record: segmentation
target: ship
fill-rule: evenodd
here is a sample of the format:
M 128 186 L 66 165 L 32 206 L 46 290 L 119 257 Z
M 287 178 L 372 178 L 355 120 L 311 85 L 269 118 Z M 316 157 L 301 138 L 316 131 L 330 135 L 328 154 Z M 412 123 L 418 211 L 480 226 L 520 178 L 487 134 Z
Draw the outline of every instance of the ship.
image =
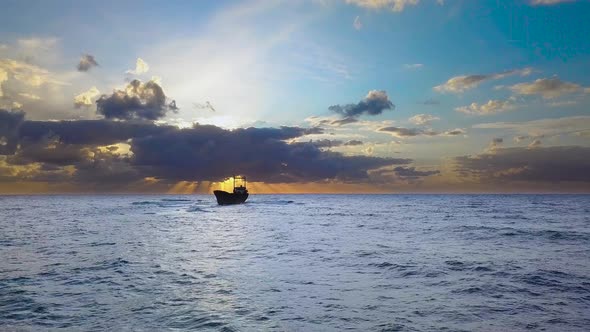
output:
M 246 177 L 242 176 L 233 176 L 233 192 L 231 193 L 225 191 L 219 190 L 215 190 L 214 193 L 215 196 L 219 205 L 223 205 L 240 204 L 245 202 L 249 195 L 248 191 L 246 187 Z M 236 180 L 239 185 L 236 187 Z

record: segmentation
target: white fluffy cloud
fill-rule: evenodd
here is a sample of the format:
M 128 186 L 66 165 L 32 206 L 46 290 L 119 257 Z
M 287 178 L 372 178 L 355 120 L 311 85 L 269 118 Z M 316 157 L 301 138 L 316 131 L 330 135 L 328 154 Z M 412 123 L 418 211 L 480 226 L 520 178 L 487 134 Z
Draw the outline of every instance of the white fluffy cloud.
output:
M 441 118 L 432 115 L 426 114 L 418 114 L 408 119 L 408 121 L 414 124 L 419 125 L 427 125 L 431 123 L 433 121 L 438 120 Z
M 508 100 L 490 100 L 484 104 L 472 103 L 466 106 L 458 107 L 455 110 L 462 113 L 473 115 L 488 115 L 506 111 L 513 109 L 516 107 Z
M 129 70 L 125 72 L 129 74 L 139 75 L 145 73 L 147 73 L 149 70 L 149 65 L 143 59 L 139 58 L 137 58 L 136 62 L 136 66 L 134 70 Z
M 95 87 L 93 87 L 86 91 L 79 94 L 74 97 L 74 104 L 76 108 L 85 107 L 89 107 L 93 105 L 94 103 L 96 98 L 100 95 L 100 91 Z

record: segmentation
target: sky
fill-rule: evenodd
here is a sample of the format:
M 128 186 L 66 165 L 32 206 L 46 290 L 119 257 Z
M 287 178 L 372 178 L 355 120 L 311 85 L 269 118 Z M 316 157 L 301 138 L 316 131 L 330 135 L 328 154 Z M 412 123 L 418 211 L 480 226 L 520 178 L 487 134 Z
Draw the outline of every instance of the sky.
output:
M 364 193 L 433 192 L 464 193 L 541 192 L 590 192 L 590 53 L 590 0 L 400 0 L 130 1 L 83 2 L 65 1 L 5 1 L 0 14 L 0 193 L 206 193 L 228 186 L 227 177 L 237 173 L 247 176 L 252 193 Z

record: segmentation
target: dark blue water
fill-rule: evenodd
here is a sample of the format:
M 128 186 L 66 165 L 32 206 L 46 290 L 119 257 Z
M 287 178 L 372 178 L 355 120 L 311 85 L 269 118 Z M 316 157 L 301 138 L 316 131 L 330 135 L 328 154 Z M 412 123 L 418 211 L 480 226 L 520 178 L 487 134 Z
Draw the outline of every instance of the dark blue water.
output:
M 245 205 L 218 207 L 211 196 L 0 196 L 0 330 L 101 330 L 328 331 L 354 330 L 389 331 L 586 331 L 590 330 L 590 195 L 253 195 Z

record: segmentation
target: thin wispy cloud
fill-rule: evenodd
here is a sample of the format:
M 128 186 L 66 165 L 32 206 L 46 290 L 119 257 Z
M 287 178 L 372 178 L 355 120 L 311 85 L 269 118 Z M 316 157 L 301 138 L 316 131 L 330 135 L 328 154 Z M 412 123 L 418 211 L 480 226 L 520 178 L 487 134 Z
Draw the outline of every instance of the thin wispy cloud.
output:
M 434 90 L 441 93 L 462 93 L 468 90 L 476 88 L 482 83 L 486 81 L 497 80 L 512 76 L 519 76 L 523 77 L 529 75 L 533 72 L 532 68 L 520 69 L 507 71 L 498 73 L 456 76 L 449 79 L 444 83 L 434 87 Z
M 473 128 L 480 129 L 490 129 L 488 130 L 499 129 L 508 130 L 518 134 L 522 134 L 533 137 L 563 135 L 568 134 L 572 134 L 586 130 L 590 127 L 590 116 L 584 116 L 576 116 L 557 118 L 550 118 L 519 122 L 503 122 L 483 123 L 474 125 Z
M 563 3 L 570 3 L 578 1 L 579 0 L 530 0 L 530 2 L 529 3 L 534 6 L 544 5 L 548 6 L 551 5 L 555 5 Z
M 361 30 L 363 26 L 363 25 L 361 21 L 359 16 L 356 16 L 353 22 L 353 25 L 354 29 L 359 30 Z
M 529 83 L 521 83 L 513 85 L 508 88 L 516 94 L 523 95 L 539 95 L 546 99 L 551 99 L 560 97 L 564 95 L 580 92 L 585 92 L 589 89 L 583 89 L 579 84 L 563 81 L 556 77 L 548 78 L 538 79 Z
M 346 0 L 346 3 L 369 9 L 376 9 L 374 10 L 383 9 L 388 9 L 394 12 L 401 12 L 408 6 L 414 6 L 418 4 L 420 0 Z
M 424 67 L 424 65 L 420 63 L 415 63 L 413 64 L 404 64 L 404 68 L 406 69 L 413 70 L 420 69 Z

